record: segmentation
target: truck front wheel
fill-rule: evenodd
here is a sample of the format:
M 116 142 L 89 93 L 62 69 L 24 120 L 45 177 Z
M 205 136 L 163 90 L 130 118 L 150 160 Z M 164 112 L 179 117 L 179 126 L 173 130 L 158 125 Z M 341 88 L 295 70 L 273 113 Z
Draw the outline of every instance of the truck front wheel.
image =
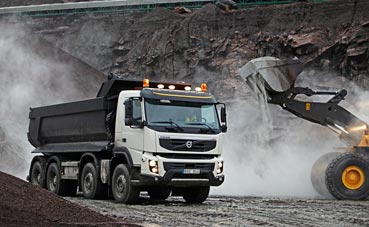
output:
M 202 187 L 186 188 L 183 192 L 183 197 L 186 202 L 191 203 L 200 203 L 204 202 L 207 198 L 209 194 L 210 188 L 209 186 L 205 186 L 207 187 Z
M 105 192 L 105 187 L 102 182 L 98 179 L 96 169 L 93 163 L 87 163 L 84 167 L 82 171 L 81 182 L 81 186 L 83 194 L 84 197 L 88 199 L 96 199 L 101 198 L 104 196 Z
M 119 164 L 115 169 L 112 178 L 112 193 L 114 197 L 114 199 L 118 202 L 128 204 L 137 202 L 139 198 L 139 192 L 140 194 L 139 188 L 135 187 L 131 184 L 131 178 L 127 167 L 123 164 Z

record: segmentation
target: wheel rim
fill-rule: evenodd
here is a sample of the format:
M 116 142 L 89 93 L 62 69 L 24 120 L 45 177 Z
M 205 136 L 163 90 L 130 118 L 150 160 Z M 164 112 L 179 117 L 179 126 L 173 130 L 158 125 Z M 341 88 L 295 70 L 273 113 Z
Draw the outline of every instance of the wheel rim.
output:
M 93 177 L 92 173 L 88 173 L 84 178 L 84 188 L 86 193 L 90 193 L 92 189 L 93 183 Z
M 125 175 L 120 175 L 116 180 L 116 191 L 119 196 L 122 196 L 126 188 L 126 180 L 124 176 Z
M 57 183 L 57 176 L 54 174 L 52 174 L 50 178 L 49 185 L 50 191 L 54 191 L 52 192 L 56 191 Z
M 33 178 L 32 183 L 36 185 L 40 185 L 41 179 L 41 173 L 39 172 L 35 172 Z
M 342 182 L 346 188 L 353 190 L 359 189 L 364 183 L 365 179 L 365 176 L 363 171 L 360 167 L 356 166 L 347 166 L 342 173 Z

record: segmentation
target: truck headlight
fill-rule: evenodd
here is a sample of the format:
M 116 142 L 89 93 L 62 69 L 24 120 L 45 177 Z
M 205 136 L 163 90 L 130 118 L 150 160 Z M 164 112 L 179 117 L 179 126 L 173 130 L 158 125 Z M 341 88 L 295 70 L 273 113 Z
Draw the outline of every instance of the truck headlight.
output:
M 219 161 L 218 163 L 217 174 L 219 174 L 223 173 L 223 161 Z
M 158 162 L 154 160 L 149 160 L 149 168 L 152 173 L 158 174 L 159 170 L 158 172 Z

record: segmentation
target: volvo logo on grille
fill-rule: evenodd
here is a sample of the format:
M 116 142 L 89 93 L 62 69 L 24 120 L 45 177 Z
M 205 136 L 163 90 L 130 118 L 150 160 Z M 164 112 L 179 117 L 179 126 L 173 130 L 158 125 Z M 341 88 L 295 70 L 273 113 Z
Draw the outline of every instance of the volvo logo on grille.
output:
M 193 143 L 191 142 L 193 141 L 188 141 L 186 142 L 186 146 L 188 149 L 192 148 Z

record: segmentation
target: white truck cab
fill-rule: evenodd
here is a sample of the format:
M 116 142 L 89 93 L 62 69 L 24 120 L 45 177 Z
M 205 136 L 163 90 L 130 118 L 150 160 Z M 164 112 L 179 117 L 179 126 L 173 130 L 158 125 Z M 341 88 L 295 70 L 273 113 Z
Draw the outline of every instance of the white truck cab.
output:
M 139 186 L 162 186 L 162 190 L 169 187 L 175 193 L 183 194 L 188 189 L 193 187 L 200 188 L 208 192 L 210 186 L 217 186 L 223 183 L 224 179 L 223 171 L 222 144 L 222 135 L 226 130 L 225 120 L 222 124 L 216 105 L 222 105 L 224 116 L 225 112 L 224 104 L 217 103 L 212 95 L 204 91 L 181 90 L 158 88 L 144 88 L 140 90 L 130 90 L 120 91 L 116 115 L 115 136 L 115 146 L 126 148 L 132 160 L 134 173 L 137 177 L 133 184 Z M 164 87 L 164 84 L 159 84 L 158 87 Z

